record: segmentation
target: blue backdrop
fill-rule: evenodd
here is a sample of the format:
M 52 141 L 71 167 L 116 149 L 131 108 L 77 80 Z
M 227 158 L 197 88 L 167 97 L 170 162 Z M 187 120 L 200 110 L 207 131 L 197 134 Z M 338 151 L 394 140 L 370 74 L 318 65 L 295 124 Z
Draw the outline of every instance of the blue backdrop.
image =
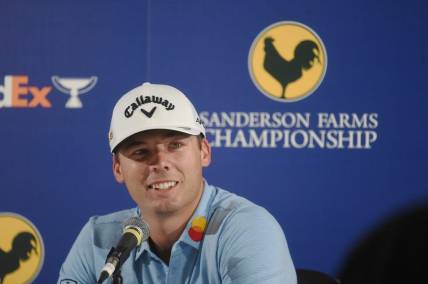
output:
M 29 108 L 34 95 L 29 91 L 15 97 L 15 105 L 0 107 L 1 159 L 0 168 L 1 212 L 14 212 L 29 218 L 39 230 L 44 240 L 46 253 L 44 265 L 35 283 L 52 283 L 56 280 L 60 266 L 79 231 L 89 217 L 135 206 L 124 187 L 114 182 L 107 138 L 111 112 L 115 102 L 121 95 L 145 81 L 171 84 L 186 93 L 201 113 L 309 113 L 314 120 L 319 113 L 373 114 L 377 115 L 376 139 L 370 149 L 274 147 L 270 148 L 221 145 L 213 149 L 213 164 L 204 172 L 208 182 L 242 195 L 268 209 L 278 220 L 285 231 L 295 265 L 335 274 L 351 246 L 369 229 L 388 215 L 428 197 L 428 180 L 424 164 L 428 159 L 426 133 L 428 99 L 426 91 L 428 4 L 422 0 L 396 1 L 298 1 L 294 0 L 246 1 L 18 1 L 0 2 L 0 20 L 0 85 L 6 86 L 6 76 L 21 76 L 23 88 L 31 86 L 48 91 L 44 102 Z M 328 67 L 323 81 L 311 96 L 294 103 L 284 103 L 269 99 L 260 92 L 251 79 L 247 64 L 251 44 L 260 32 L 268 26 L 281 21 L 297 21 L 313 29 L 324 43 L 328 57 Z M 83 108 L 64 108 L 69 96 L 54 87 L 51 76 L 79 78 L 97 76 L 98 82 L 92 90 L 79 96 Z M 0 102 L 7 97 L 0 93 Z M 316 120 L 311 127 L 316 130 Z

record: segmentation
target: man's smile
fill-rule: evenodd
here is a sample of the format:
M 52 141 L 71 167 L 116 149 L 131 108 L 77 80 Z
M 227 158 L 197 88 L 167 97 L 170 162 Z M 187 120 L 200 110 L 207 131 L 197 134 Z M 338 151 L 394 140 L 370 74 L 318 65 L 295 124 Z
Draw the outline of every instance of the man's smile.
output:
M 159 190 L 168 190 L 174 187 L 178 184 L 178 181 L 162 181 L 160 182 L 155 182 L 148 185 L 147 187 L 150 191 L 150 189 Z

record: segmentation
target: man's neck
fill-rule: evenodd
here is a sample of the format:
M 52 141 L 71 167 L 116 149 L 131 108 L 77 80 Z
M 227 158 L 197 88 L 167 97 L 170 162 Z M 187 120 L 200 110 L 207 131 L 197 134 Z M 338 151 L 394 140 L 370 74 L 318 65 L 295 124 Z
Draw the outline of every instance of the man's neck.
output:
M 190 219 L 194 213 L 203 195 L 203 182 L 201 182 L 201 189 L 199 197 L 195 201 L 194 205 L 181 211 L 175 212 L 167 215 L 145 212 L 140 208 L 145 220 L 149 223 L 150 229 L 150 246 L 154 251 L 164 262 L 168 264 L 171 253 L 172 247 L 174 244 L 180 237 Z
M 170 216 L 166 218 L 145 218 L 150 225 L 150 241 L 149 243 L 154 252 L 166 263 L 168 264 L 171 253 L 172 247 L 174 244 L 180 237 L 185 228 L 188 221 L 192 215 L 186 214 L 189 216 L 182 216 L 178 215 Z

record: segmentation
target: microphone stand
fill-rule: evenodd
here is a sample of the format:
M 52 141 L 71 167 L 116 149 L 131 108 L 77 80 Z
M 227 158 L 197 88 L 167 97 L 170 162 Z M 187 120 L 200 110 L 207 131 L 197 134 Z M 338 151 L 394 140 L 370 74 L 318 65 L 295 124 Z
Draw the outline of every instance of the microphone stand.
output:
M 123 279 L 121 275 L 121 269 L 119 269 L 113 273 L 112 278 L 112 284 L 123 284 Z
M 121 269 L 119 268 L 115 270 L 111 276 L 112 278 L 112 284 L 123 284 L 123 279 L 121 275 Z M 113 246 L 108 254 L 106 262 L 115 252 L 115 250 Z M 106 272 L 106 274 L 104 278 L 101 277 L 104 274 L 101 274 L 100 279 L 99 279 L 97 283 L 103 283 L 106 279 L 108 274 Z

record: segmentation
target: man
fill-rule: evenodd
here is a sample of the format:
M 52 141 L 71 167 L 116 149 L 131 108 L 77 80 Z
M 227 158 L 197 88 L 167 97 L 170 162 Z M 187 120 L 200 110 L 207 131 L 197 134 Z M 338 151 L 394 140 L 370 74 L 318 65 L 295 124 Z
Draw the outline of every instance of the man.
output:
M 95 283 L 111 247 L 115 246 L 121 234 L 121 224 L 130 217 L 137 216 L 144 219 L 150 227 L 150 238 L 133 251 L 121 269 L 124 283 L 262 283 L 296 284 L 296 276 L 283 231 L 274 218 L 264 209 L 243 198 L 208 184 L 203 178 L 202 169 L 211 163 L 211 149 L 205 137 L 205 130 L 195 109 L 183 93 L 170 86 L 145 83 L 124 95 L 117 103 L 113 111 L 109 137 L 111 151 L 113 155 L 113 172 L 117 182 L 124 183 L 138 208 L 117 212 L 109 215 L 92 217 L 82 230 L 62 266 L 58 283 Z

